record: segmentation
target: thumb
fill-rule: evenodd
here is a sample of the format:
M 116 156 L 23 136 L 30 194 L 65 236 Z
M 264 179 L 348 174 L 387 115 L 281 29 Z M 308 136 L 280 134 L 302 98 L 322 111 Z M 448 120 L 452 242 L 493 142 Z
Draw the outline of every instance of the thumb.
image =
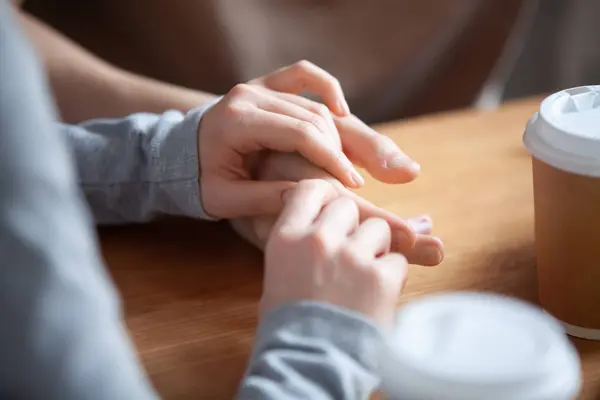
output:
M 202 191 L 203 205 L 206 212 L 214 217 L 227 219 L 243 217 L 247 217 L 278 214 L 281 210 L 283 206 L 283 202 L 282 197 L 284 192 L 295 187 L 297 183 L 289 181 L 271 181 L 267 182 L 263 181 L 239 180 L 220 180 L 202 184 Z

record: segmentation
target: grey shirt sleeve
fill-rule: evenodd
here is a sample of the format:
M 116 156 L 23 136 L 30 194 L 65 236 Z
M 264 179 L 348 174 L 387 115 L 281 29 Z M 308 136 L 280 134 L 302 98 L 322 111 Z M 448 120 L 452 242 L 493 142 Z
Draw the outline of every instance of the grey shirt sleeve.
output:
M 201 202 L 199 183 L 199 170 L 197 137 L 199 124 L 204 113 L 219 99 L 184 114 L 178 111 L 169 111 L 161 115 L 141 113 L 131 115 L 122 119 L 98 119 L 75 125 L 59 124 L 59 128 L 67 138 L 76 160 L 79 182 L 97 223 L 106 224 L 145 222 L 159 215 L 182 216 L 212 220 L 204 211 Z
M 78 187 L 71 150 L 78 151 L 78 135 L 85 137 L 85 141 L 109 140 L 111 129 L 102 132 L 103 121 L 79 128 L 69 128 L 70 147 L 53 122 L 56 117 L 46 83 L 34 54 L 12 19 L 6 0 L 0 1 L 0 257 L 0 398 L 83 400 L 141 400 L 158 398 L 141 365 L 124 326 L 117 294 L 101 260 L 90 215 Z M 374 329 L 366 322 L 333 308 L 315 304 L 297 304 L 275 311 L 263 319 L 257 336 L 255 350 L 240 391 L 240 399 L 359 399 L 374 382 L 372 347 L 379 343 Z M 143 149 L 133 150 L 124 177 L 141 176 L 152 182 L 156 164 L 147 160 L 170 146 L 166 133 L 185 136 L 185 125 L 199 117 L 192 112 L 188 117 L 170 114 L 123 120 L 123 124 L 154 126 L 167 119 L 168 129 L 154 128 L 145 131 Z M 99 200 L 102 218 L 110 221 L 143 220 L 153 212 L 192 213 L 193 206 L 171 198 L 165 201 L 151 200 L 143 212 L 113 211 L 113 201 L 117 201 L 116 209 L 123 207 L 120 193 Z M 86 154 L 100 165 L 104 163 L 101 152 L 114 147 L 90 145 L 98 152 L 77 154 L 78 162 Z M 184 168 L 189 174 L 176 174 L 178 182 L 194 179 L 192 170 Z M 83 181 L 93 184 L 97 178 L 90 169 Z M 187 154 L 178 160 L 186 165 L 195 156 Z M 135 176 L 136 162 L 142 163 L 144 172 Z M 134 129 L 127 128 L 132 140 L 139 136 Z
M 261 322 L 258 329 L 253 354 L 239 392 L 239 399 L 277 399 L 281 400 L 304 399 L 318 400 L 367 399 L 379 385 L 379 363 L 383 340 L 380 331 L 373 325 L 355 313 L 321 303 L 305 301 L 281 307 L 270 312 Z
M 83 400 L 88 399 L 151 399 L 157 397 L 141 368 L 122 321 L 119 302 L 100 257 L 85 203 L 80 196 L 67 146 L 54 129 L 55 115 L 47 85 L 32 50 L 11 17 L 11 10 L 5 0 L 0 0 L 0 255 L 2 259 L 0 266 L 0 398 Z

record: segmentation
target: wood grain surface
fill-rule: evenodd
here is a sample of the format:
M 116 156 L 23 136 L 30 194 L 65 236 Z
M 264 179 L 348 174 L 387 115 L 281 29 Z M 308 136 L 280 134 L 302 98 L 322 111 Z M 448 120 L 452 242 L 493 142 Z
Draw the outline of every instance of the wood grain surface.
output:
M 428 213 L 434 218 L 434 232 L 445 241 L 447 255 L 443 264 L 436 268 L 411 267 L 409 281 L 401 302 L 432 292 L 454 290 L 482 290 L 500 292 L 535 302 L 537 297 L 536 288 L 531 171 L 530 159 L 521 142 L 524 124 L 537 107 L 539 98 L 511 104 L 497 111 L 485 112 L 467 111 L 433 116 L 380 126 L 381 131 L 389 135 L 422 165 L 422 175 L 415 183 L 401 186 L 388 186 L 369 179 L 361 195 L 403 216 Z M 256 305 L 261 289 L 261 254 L 236 237 L 226 225 L 184 221 L 175 221 L 143 226 L 116 228 L 100 231 L 104 255 L 124 299 L 127 323 L 145 366 L 159 392 L 167 399 L 233 399 L 251 348 L 256 321 Z M 582 399 L 600 399 L 600 342 L 575 341 L 582 358 L 585 381 Z

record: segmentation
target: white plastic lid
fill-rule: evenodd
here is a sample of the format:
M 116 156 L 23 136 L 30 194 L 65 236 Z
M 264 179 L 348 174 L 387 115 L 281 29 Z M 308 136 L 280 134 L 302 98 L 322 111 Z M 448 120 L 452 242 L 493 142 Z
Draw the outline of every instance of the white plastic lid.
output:
M 580 368 L 578 354 L 568 340 L 560 323 L 542 311 L 521 301 L 497 295 L 478 293 L 458 293 L 427 297 L 409 304 L 399 312 L 395 334 L 391 338 L 388 350 L 382 360 L 382 374 L 385 391 L 391 399 L 423 400 L 427 399 L 444 400 L 574 400 L 580 388 Z
M 556 93 L 546 98 L 541 104 L 540 111 L 533 116 L 528 122 L 524 137 L 525 145 L 532 155 L 542 161 L 559 169 L 578 174 L 596 177 L 600 177 L 600 86 L 583 86 L 569 89 Z

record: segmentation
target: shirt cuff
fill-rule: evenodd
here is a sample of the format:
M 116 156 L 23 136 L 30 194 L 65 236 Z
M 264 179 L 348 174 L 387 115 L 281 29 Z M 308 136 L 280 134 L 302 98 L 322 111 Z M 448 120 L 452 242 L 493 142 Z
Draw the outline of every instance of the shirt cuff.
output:
M 331 344 L 363 366 L 367 370 L 375 374 L 380 370 L 380 359 L 384 342 L 384 337 L 381 331 L 371 322 L 359 314 L 343 308 L 315 301 L 302 301 L 282 306 L 271 311 L 260 322 L 257 333 L 257 346 L 256 351 L 260 352 L 262 346 L 269 344 L 271 337 L 277 336 L 282 331 L 289 333 L 294 333 L 301 337 L 317 339 Z
M 189 111 L 177 129 L 173 129 L 166 139 L 158 159 L 160 173 L 164 176 L 173 175 L 168 172 L 173 167 L 178 168 L 177 175 L 187 178 L 167 181 L 161 184 L 163 191 L 170 199 L 164 204 L 170 204 L 169 209 L 160 211 L 170 215 L 176 215 L 212 221 L 220 220 L 207 214 L 203 207 L 199 177 L 198 134 L 199 126 L 206 112 L 220 101 L 222 96 L 212 101 Z

